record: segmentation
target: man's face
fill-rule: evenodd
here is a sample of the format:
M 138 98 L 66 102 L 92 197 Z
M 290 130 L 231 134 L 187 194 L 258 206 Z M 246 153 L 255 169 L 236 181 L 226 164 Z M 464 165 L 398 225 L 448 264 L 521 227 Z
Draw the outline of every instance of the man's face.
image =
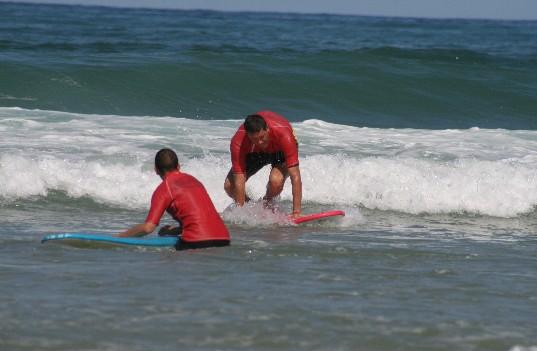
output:
M 261 131 L 254 133 L 247 133 L 247 135 L 251 142 L 258 147 L 262 149 L 266 149 L 268 147 L 269 143 L 269 133 L 268 129 L 264 130 L 262 129 Z

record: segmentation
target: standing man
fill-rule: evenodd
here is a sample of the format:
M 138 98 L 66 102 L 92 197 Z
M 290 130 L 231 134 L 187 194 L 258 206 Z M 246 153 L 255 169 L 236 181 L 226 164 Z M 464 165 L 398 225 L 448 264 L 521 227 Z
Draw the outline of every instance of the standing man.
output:
M 215 208 L 204 186 L 194 177 L 181 171 L 176 153 L 170 149 L 162 149 L 155 155 L 155 170 L 162 180 L 162 182 L 153 193 L 150 210 L 144 223 L 138 224 L 115 236 L 121 237 L 142 236 L 152 233 L 159 224 L 165 210 L 180 224 L 178 227 L 166 226 L 159 231 L 159 235 L 181 235 L 176 245 L 176 250 L 193 249 L 221 246 L 226 246 L 230 244 L 229 232 Z
M 244 122 L 232 138 L 230 146 L 232 167 L 227 176 L 224 186 L 226 192 L 241 207 L 248 199 L 245 192 L 245 184 L 248 179 L 266 165 L 271 164 L 271 169 L 264 200 L 269 203 L 282 192 L 286 178 L 290 177 L 292 186 L 293 206 L 292 216 L 296 218 L 301 214 L 302 186 L 298 156 L 298 144 L 290 123 L 282 116 L 270 111 L 260 111 L 255 114 L 247 116 Z

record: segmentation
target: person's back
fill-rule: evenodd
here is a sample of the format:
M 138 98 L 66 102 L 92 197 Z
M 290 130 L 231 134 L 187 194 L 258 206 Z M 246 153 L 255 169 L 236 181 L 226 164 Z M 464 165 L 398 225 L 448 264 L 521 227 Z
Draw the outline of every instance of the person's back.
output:
M 195 242 L 211 240 L 229 240 L 229 233 L 203 185 L 194 177 L 188 174 L 177 171 L 168 174 L 163 182 L 166 191 L 172 199 L 167 209 L 168 213 L 182 224 L 182 231 L 181 240 L 187 242 Z
M 176 245 L 177 250 L 224 246 L 230 245 L 230 235 L 220 216 L 217 212 L 204 186 L 193 176 L 180 172 L 180 167 L 176 153 L 170 149 L 162 149 L 155 155 L 155 171 L 163 180 L 153 193 L 151 200 L 151 207 L 144 223 L 138 224 L 116 235 L 120 237 L 139 236 L 146 235 L 154 231 L 158 225 L 163 214 L 166 210 L 173 218 L 179 222 L 180 226 L 176 227 L 168 225 L 161 228 L 158 235 L 181 235 Z

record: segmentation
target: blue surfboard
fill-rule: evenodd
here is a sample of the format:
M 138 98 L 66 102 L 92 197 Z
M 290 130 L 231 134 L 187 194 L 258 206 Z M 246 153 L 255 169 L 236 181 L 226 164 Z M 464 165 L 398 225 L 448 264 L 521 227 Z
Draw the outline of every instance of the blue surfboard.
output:
M 104 234 L 73 233 L 62 233 L 58 234 L 49 234 L 42 238 L 41 242 L 43 243 L 53 241 L 63 242 L 73 244 L 90 243 L 92 242 L 97 243 L 121 245 L 156 247 L 174 247 L 179 239 L 180 238 L 170 236 L 145 238 L 129 237 L 122 238 Z

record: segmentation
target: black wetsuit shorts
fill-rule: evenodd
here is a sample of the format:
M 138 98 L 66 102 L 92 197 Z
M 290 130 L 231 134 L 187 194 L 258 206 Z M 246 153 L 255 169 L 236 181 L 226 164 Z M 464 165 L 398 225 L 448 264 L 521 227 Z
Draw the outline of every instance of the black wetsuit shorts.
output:
M 255 174 L 262 168 L 266 165 L 271 164 L 272 167 L 285 163 L 285 157 L 282 151 L 272 153 L 248 153 L 246 156 L 246 177 L 248 178 Z

